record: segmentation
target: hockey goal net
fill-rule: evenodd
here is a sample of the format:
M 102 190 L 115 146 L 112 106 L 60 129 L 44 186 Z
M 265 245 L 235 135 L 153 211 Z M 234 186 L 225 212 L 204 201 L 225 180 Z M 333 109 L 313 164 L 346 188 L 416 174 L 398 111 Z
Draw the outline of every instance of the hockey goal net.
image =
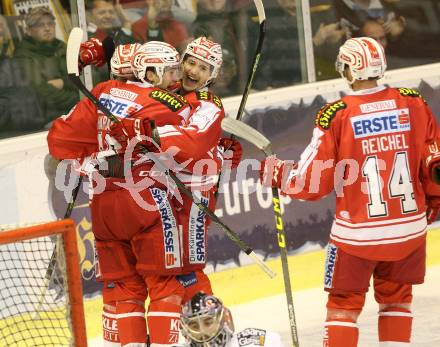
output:
M 50 347 L 70 346 L 81 347 L 87 347 L 82 291 L 80 276 L 75 226 L 72 220 L 66 220 L 9 230 L 4 226 L 0 226 L 0 346 L 17 347 L 35 347 L 39 346 Z M 47 271 L 54 249 L 56 249 L 56 266 L 54 271 Z

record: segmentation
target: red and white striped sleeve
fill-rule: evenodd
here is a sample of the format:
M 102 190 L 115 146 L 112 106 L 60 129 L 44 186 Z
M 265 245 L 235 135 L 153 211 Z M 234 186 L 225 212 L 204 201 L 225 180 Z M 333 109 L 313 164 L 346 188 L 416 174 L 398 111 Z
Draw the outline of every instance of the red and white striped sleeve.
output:
M 339 121 L 336 117 L 336 110 L 330 119 L 332 123 L 324 126 L 319 124 L 320 115 L 325 107 L 317 115 L 316 127 L 314 128 L 311 141 L 302 153 L 299 161 L 297 165 L 291 169 L 282 187 L 281 193 L 296 199 L 305 200 L 317 200 L 331 193 L 334 188 L 334 176 L 337 154 L 337 138 L 336 134 Z
M 161 148 L 164 151 L 171 147 L 176 147 L 180 150 L 176 156 L 176 160 L 181 161 L 188 159 L 197 160 L 204 157 L 213 148 L 217 146 L 221 133 L 221 122 L 225 115 L 223 108 L 209 101 L 200 101 L 195 110 L 185 123 L 181 125 L 168 125 L 157 127 L 160 136 Z

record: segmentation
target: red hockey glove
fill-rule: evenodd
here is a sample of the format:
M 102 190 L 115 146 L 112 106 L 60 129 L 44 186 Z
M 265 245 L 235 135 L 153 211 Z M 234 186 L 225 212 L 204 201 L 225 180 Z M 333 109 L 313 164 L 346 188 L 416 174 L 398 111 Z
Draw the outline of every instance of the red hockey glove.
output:
M 440 198 L 429 198 L 428 196 L 426 202 L 427 206 L 426 213 L 427 219 L 427 223 L 430 224 L 436 221 L 438 215 L 440 210 Z
M 263 186 L 270 187 L 281 188 L 282 184 L 282 179 L 285 163 L 283 160 L 278 159 L 274 156 L 270 156 L 261 161 L 260 168 L 260 179 L 263 185 Z
M 131 139 L 136 138 L 140 141 L 139 144 L 145 146 L 150 152 L 154 152 L 158 150 L 157 146 L 152 142 L 152 135 L 153 131 L 149 119 L 129 118 L 125 118 L 119 122 L 113 123 L 110 129 L 110 136 L 114 137 L 123 147 L 123 151 L 127 147 Z
M 101 41 L 96 38 L 92 38 L 87 41 L 80 44 L 79 60 L 78 64 L 80 69 L 81 69 L 88 65 L 93 65 L 97 67 L 103 66 L 106 62 L 104 49 Z
M 242 147 L 239 141 L 234 139 L 226 138 L 220 138 L 219 143 L 219 145 L 223 147 L 224 149 L 224 158 L 227 159 L 231 160 L 231 168 L 235 168 L 239 165 L 242 158 Z
M 424 175 L 428 178 L 433 182 L 440 185 L 440 138 L 437 138 L 432 142 L 426 145 L 424 151 L 422 158 L 422 168 Z

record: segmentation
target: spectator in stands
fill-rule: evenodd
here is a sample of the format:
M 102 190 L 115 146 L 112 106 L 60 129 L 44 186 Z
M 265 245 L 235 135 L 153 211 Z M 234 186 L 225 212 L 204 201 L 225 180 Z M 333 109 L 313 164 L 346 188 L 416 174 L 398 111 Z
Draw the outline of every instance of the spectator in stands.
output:
M 359 31 L 367 20 L 377 20 L 383 24 L 389 39 L 396 40 L 401 36 L 404 31 L 406 26 L 406 22 L 404 18 L 398 14 L 397 7 L 400 0 L 334 0 L 334 4 L 337 14 L 338 19 L 341 23 L 341 25 L 345 27 L 353 34 Z
M 115 7 L 116 11 L 119 13 L 123 13 L 126 20 L 131 22 L 132 23 L 138 20 L 143 16 L 145 11 L 144 0 L 116 0 Z
M 188 27 L 193 23 L 196 17 L 197 13 L 197 1 L 189 0 L 171 0 L 170 11 L 171 14 L 174 19 L 185 24 Z M 148 9 L 148 7 L 145 0 L 116 0 L 116 8 L 122 6 L 125 15 L 132 23 L 137 21 L 142 18 Z
M 5 16 L 0 15 L 0 96 L 0 138 L 19 135 L 27 130 L 42 128 L 44 117 L 42 117 L 41 111 L 38 106 L 35 93 L 24 86 L 23 77 L 20 70 L 11 58 L 13 53 L 14 47 L 13 41 L 8 26 Z
M 133 37 L 139 42 L 156 41 L 163 41 L 168 43 L 177 48 L 181 53 L 185 48 L 189 38 L 187 28 L 185 24 L 175 19 L 171 11 L 172 0 L 146 0 L 147 7 L 145 15 L 139 20 L 132 24 Z
M 298 32 L 295 0 L 269 0 L 264 3 L 266 11 L 267 25 L 266 37 L 263 46 L 263 52 L 256 76 L 254 82 L 254 88 L 260 90 L 289 86 L 302 81 L 300 53 L 298 39 Z M 248 59 L 249 65 L 253 58 L 259 30 L 258 19 L 253 4 L 251 4 L 251 10 L 248 16 L 251 20 L 248 27 L 249 37 L 248 41 L 249 45 L 247 51 L 249 55 Z
M 88 0 L 86 3 L 86 7 L 88 11 L 88 38 L 94 37 L 102 41 L 107 37 L 111 37 L 116 45 L 134 43 L 135 41 L 132 35 L 131 28 L 131 22 L 126 18 L 122 6 L 115 6 L 112 0 Z M 110 79 L 109 71 L 107 66 L 103 66 L 99 68 L 93 68 L 93 80 L 94 84 Z
M 335 71 L 334 60 L 335 53 L 340 45 L 347 37 L 347 30 L 341 26 L 339 22 L 335 22 L 327 24 L 321 22 L 318 30 L 314 33 L 312 41 L 313 41 L 315 65 L 316 80 L 325 80 L 339 77 L 339 74 Z
M 246 29 L 244 25 L 240 27 L 240 12 L 233 9 L 232 2 L 224 0 L 199 0 L 197 17 L 192 27 L 192 36 L 197 37 L 204 36 L 218 43 L 222 46 L 224 57 L 224 62 L 221 73 L 212 89 L 222 97 L 236 94 L 241 91 L 247 78 L 248 71 L 246 61 L 246 52 L 242 44 Z
M 76 89 L 67 77 L 66 60 L 66 44 L 55 37 L 55 18 L 51 11 L 48 7 L 41 6 L 39 7 L 31 8 L 25 18 L 26 30 L 26 34 L 22 41 L 17 45 L 17 49 L 14 57 L 23 76 L 21 77 L 37 94 L 45 119 L 46 127 L 54 119 L 60 115 L 66 113 L 75 105 L 78 100 L 79 95 Z
M 97 38 L 102 42 L 108 35 L 114 40 L 116 45 L 123 44 L 134 43 L 134 40 L 131 34 L 131 24 L 125 16 L 121 6 L 115 7 L 112 0 L 90 0 L 86 1 L 88 13 L 88 36 Z
M 196 1 L 190 0 L 173 0 L 171 7 L 171 12 L 174 18 L 178 21 L 184 23 L 189 27 L 193 23 L 196 18 L 197 14 L 197 8 Z
M 377 41 L 386 49 L 388 44 L 388 38 L 387 40 L 386 30 L 383 24 L 380 22 L 376 20 L 372 20 L 370 19 L 365 22 L 362 26 L 360 30 L 360 37 L 364 36 L 373 38 Z
M 6 57 L 10 58 L 12 55 L 14 48 L 13 40 L 12 39 L 6 20 L 4 16 L 0 15 L 0 59 L 2 59 Z

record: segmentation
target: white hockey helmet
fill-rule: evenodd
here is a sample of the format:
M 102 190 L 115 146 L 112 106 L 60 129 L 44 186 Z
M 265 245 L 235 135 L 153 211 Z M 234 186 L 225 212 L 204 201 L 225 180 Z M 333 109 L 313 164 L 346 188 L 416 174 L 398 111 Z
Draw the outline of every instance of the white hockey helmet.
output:
M 209 64 L 213 67 L 210 77 L 205 85 L 207 85 L 213 81 L 217 77 L 223 62 L 222 57 L 222 50 L 221 45 L 210 40 L 205 37 L 199 37 L 188 44 L 182 58 L 184 60 L 186 55 L 190 55 L 203 61 Z
M 156 41 L 150 41 L 140 46 L 132 57 L 131 64 L 135 77 L 144 82 L 145 82 L 146 73 L 148 68 L 154 68 L 155 71 L 159 78 L 158 86 L 161 82 L 166 68 L 170 68 L 179 67 L 180 60 L 180 56 L 176 49 L 168 43 Z
M 385 53 L 382 45 L 372 38 L 366 37 L 348 39 L 340 48 L 336 61 L 336 69 L 341 75 L 350 84 L 354 83 L 355 80 L 367 80 L 371 78 L 382 78 L 387 67 Z M 345 64 L 349 67 L 353 78 L 350 82 L 344 75 Z
M 188 341 L 192 347 L 224 347 L 232 338 L 234 331 L 234 327 L 230 311 L 226 308 L 218 298 L 214 296 L 199 292 L 193 296 L 193 298 L 184 305 L 182 309 L 181 322 L 181 330 L 182 334 Z
M 117 77 L 126 78 L 130 78 L 134 76 L 133 71 L 131 65 L 131 59 L 135 52 L 141 45 L 138 43 L 131 44 L 126 44 L 117 46 L 112 56 L 110 63 L 112 76 Z

